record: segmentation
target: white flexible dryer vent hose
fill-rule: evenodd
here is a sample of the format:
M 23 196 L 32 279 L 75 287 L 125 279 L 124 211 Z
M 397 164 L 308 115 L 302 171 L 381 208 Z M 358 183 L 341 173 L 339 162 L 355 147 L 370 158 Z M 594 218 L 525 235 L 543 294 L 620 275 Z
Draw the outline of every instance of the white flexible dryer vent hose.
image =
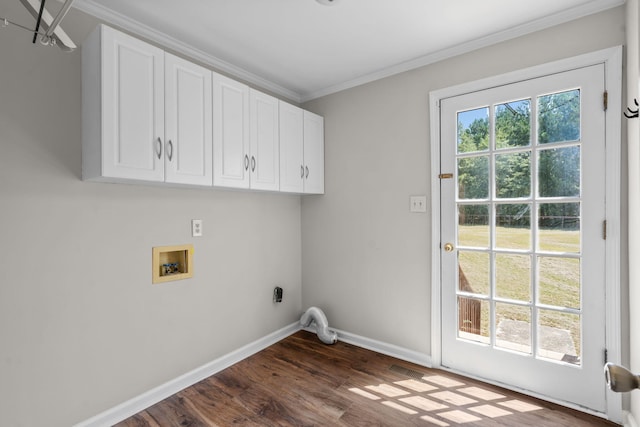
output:
M 331 331 L 328 326 L 328 322 L 326 317 L 322 310 L 316 307 L 309 307 L 301 317 L 300 324 L 304 327 L 310 326 L 312 322 L 315 322 L 317 335 L 322 342 L 326 344 L 335 344 L 338 339 L 337 333 L 335 331 Z

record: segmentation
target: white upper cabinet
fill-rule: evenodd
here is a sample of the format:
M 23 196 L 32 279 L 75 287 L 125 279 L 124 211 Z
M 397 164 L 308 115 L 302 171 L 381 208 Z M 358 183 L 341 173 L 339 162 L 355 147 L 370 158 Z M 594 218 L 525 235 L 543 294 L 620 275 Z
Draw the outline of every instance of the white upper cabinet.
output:
M 82 53 L 83 101 L 83 178 L 110 181 L 126 181 L 131 180 L 212 186 L 212 151 L 211 72 L 187 61 L 180 59 L 146 43 L 105 26 L 100 26 L 83 45 Z
M 84 44 L 82 49 L 83 79 L 83 179 L 115 178 L 154 181 L 164 181 L 164 51 L 104 26 L 100 26 Z
M 280 191 L 310 194 L 324 194 L 324 121 L 322 117 L 281 101 L 280 110 Z
M 279 106 L 280 140 L 280 191 L 300 193 L 304 191 L 304 157 L 303 145 L 304 131 L 303 110 L 290 104 L 280 101 Z
M 172 183 L 211 186 L 213 182 L 212 125 L 213 120 L 212 111 L 212 71 L 167 53 L 165 59 L 165 180 Z
M 279 108 L 277 99 L 251 88 L 250 93 L 250 189 L 279 191 L 279 179 L 280 175 L 279 164 Z
M 214 186 L 278 191 L 279 187 L 279 155 L 278 100 L 226 77 L 213 73 L 214 155 Z
M 174 55 L 101 24 L 83 44 L 82 55 L 82 179 L 112 182 L 152 182 L 192 186 L 215 186 L 310 194 L 324 194 L 324 133 L 323 118 Z
M 248 86 L 213 72 L 213 90 L 214 162 L 214 186 L 242 188 L 249 188 L 249 181 L 250 177 L 249 170 L 250 164 L 249 153 L 249 90 Z
M 309 194 L 324 194 L 324 118 L 308 111 L 304 111 L 304 139 L 304 158 L 305 170 L 304 193 Z

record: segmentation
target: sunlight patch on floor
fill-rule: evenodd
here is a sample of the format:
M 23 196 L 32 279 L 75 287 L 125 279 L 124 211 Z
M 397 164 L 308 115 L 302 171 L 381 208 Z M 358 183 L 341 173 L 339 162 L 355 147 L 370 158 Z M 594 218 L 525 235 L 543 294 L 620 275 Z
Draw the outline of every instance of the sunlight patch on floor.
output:
M 381 384 L 376 386 L 371 385 L 364 388 L 384 395 L 384 396 L 391 397 L 403 396 L 411 393 L 387 384 Z
M 382 404 L 390 407 L 400 411 L 411 415 L 416 414 L 418 412 L 411 409 L 397 403 L 390 401 L 383 401 Z
M 391 384 L 367 385 L 363 387 L 354 387 L 347 389 L 351 392 L 369 400 L 379 401 L 383 405 L 410 416 L 416 416 L 421 420 L 436 426 L 445 427 L 464 424 L 510 416 L 516 414 L 544 409 L 542 407 L 477 386 L 470 386 L 461 381 L 439 375 L 424 375 L 421 380 L 413 379 L 395 381 Z
M 469 408 L 469 410 L 480 414 L 490 418 L 495 418 L 513 414 L 511 412 L 507 411 L 492 405 L 481 405 L 483 406 L 473 407 Z
M 511 401 L 502 402 L 498 403 L 498 404 L 509 408 L 519 412 L 528 412 L 543 409 L 541 407 L 524 402 L 517 400 L 509 400 Z

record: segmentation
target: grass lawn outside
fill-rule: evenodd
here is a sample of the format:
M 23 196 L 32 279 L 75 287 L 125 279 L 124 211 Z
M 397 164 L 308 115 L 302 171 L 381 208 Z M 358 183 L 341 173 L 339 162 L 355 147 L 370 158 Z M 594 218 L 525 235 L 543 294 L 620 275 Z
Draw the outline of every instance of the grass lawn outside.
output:
M 580 232 L 576 230 L 539 230 L 537 238 L 538 242 L 538 252 L 532 251 L 532 232 L 529 228 L 509 227 L 496 227 L 495 280 L 495 297 L 525 303 L 533 303 L 534 291 L 532 280 L 537 281 L 537 303 L 542 305 L 581 309 L 580 273 L 580 260 L 574 256 L 580 253 Z M 489 227 L 485 225 L 459 226 L 458 246 L 463 248 L 486 249 L 485 251 L 459 249 L 459 264 L 474 293 L 489 296 L 491 282 L 489 244 Z M 581 340 L 580 315 L 565 313 L 553 310 L 538 309 L 539 325 L 568 331 L 576 350 L 576 356 L 580 355 Z M 531 308 L 503 301 L 497 303 L 496 326 L 503 320 L 508 320 L 531 323 Z M 482 308 L 480 334 L 484 337 L 489 337 L 489 304 L 483 303 Z

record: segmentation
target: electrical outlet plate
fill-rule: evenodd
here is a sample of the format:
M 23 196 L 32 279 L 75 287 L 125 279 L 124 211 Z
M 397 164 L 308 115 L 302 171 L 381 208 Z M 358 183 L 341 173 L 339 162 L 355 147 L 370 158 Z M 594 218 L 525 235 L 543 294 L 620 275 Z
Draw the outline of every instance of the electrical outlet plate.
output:
M 427 211 L 427 200 L 426 196 L 411 196 L 410 199 L 410 212 L 423 213 Z
M 203 236 L 203 221 L 199 219 L 193 219 L 191 223 L 192 229 L 192 236 L 195 237 L 199 237 Z

